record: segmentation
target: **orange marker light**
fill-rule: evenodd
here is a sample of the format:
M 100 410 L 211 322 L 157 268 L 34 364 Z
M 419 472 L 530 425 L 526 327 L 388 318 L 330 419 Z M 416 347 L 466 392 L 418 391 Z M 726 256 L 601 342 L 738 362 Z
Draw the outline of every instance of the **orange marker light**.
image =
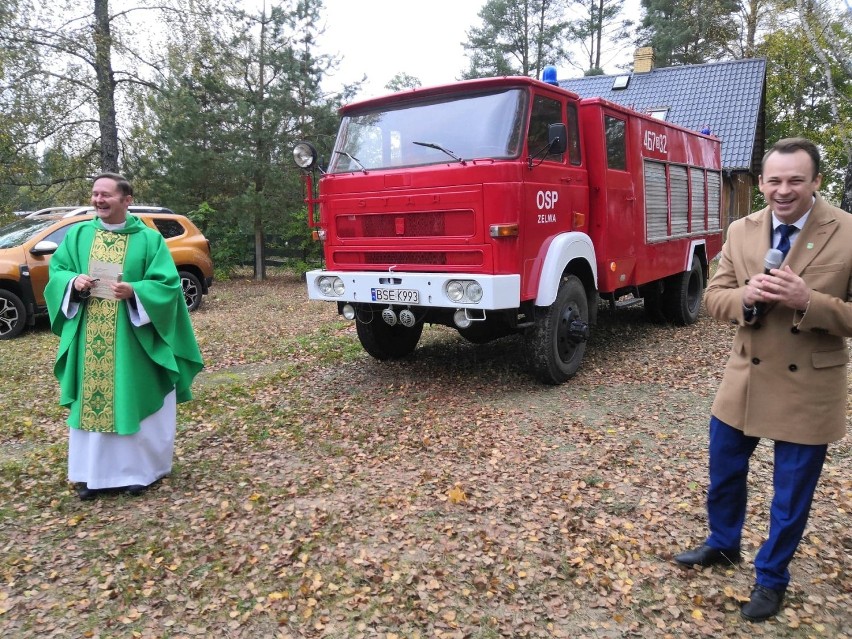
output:
M 495 224 L 490 226 L 490 236 L 494 238 L 513 237 L 517 237 L 519 228 L 517 224 Z

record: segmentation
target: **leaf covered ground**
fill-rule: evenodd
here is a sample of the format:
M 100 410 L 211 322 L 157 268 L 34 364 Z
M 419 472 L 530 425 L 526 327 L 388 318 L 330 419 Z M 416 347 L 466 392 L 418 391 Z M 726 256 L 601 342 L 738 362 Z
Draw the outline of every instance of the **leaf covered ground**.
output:
M 141 498 L 117 495 L 80 503 L 66 479 L 66 429 L 51 368 L 57 342 L 43 321 L 17 341 L 1 342 L 3 419 L 0 430 L 0 637 L 338 637 L 415 638 L 565 637 L 576 638 L 659 637 L 852 637 L 852 477 L 849 439 L 831 446 L 805 538 L 791 568 L 793 578 L 782 615 L 762 625 L 742 621 L 737 610 L 752 588 L 754 554 L 766 535 L 772 448 L 761 444 L 753 462 L 743 564 L 733 569 L 680 570 L 670 557 L 704 539 L 708 411 L 730 343 L 733 329 L 702 316 L 695 326 L 680 328 L 647 324 L 639 307 L 612 314 L 604 307 L 580 373 L 563 387 L 544 387 L 527 376 L 522 341 L 516 337 L 476 347 L 444 327 L 428 327 L 414 357 L 395 363 L 378 363 L 362 352 L 351 324 L 338 318 L 332 305 L 308 301 L 299 278 L 281 275 L 261 284 L 239 279 L 219 283 L 192 319 L 208 366 L 195 382 L 195 401 L 181 406 L 174 472 Z

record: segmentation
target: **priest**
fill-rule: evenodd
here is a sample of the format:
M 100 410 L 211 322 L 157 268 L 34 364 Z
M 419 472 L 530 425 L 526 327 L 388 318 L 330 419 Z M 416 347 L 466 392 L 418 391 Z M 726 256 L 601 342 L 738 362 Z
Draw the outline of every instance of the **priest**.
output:
M 69 408 L 68 476 L 81 500 L 92 500 L 102 493 L 124 491 L 135 496 L 171 471 L 176 427 L 176 404 L 192 399 L 190 385 L 204 364 L 190 322 L 176 268 L 162 235 L 127 212 L 134 196 L 131 184 L 121 175 L 106 172 L 94 178 L 91 199 L 96 218 L 72 227 L 53 256 L 45 294 L 52 330 L 61 337 L 54 370 L 60 386 L 60 404 Z

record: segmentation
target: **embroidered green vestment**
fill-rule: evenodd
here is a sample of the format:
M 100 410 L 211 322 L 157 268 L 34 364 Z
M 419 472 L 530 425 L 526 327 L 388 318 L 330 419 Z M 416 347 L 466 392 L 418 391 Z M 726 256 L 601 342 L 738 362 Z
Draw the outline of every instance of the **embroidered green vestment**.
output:
M 191 400 L 190 384 L 203 364 L 192 328 L 175 265 L 161 235 L 129 214 L 125 228 L 115 231 L 106 231 L 98 219 L 80 224 L 71 229 L 51 260 L 49 281 L 45 291 L 52 330 L 61 337 L 54 372 L 60 384 L 60 403 L 70 408 L 68 423 L 72 428 L 129 435 L 138 431 L 140 421 L 160 409 L 167 394 L 175 388 L 178 402 Z M 68 319 L 60 309 L 69 282 L 79 274 L 88 273 L 89 259 L 120 264 L 124 281 L 131 285 L 152 322 L 137 327 L 130 322 L 128 311 L 129 300 L 107 300 L 93 297 L 83 303 L 74 317 Z

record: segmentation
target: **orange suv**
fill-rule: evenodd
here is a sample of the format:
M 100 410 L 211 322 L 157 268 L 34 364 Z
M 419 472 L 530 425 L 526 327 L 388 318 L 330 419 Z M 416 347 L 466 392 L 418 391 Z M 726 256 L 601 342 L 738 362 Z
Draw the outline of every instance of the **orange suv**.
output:
M 69 208 L 58 211 L 40 211 L 0 228 L 0 339 L 11 339 L 20 334 L 27 324 L 34 325 L 35 317 L 47 311 L 43 293 L 48 279 L 48 268 L 51 257 L 71 226 L 93 219 L 92 207 Z M 211 259 L 209 242 L 192 222 L 186 217 L 158 207 L 130 206 L 129 212 L 162 234 L 178 269 L 188 310 L 193 311 L 199 307 L 213 280 L 213 264 Z

